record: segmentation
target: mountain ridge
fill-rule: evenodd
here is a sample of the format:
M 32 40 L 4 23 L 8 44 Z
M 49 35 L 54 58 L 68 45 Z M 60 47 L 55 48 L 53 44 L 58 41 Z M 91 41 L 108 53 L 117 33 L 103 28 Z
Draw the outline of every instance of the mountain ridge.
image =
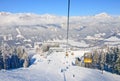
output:
M 4 12 L 0 12 L 0 22 L 1 31 L 0 29 L 1 34 L 10 34 L 14 32 L 13 36 L 14 35 L 16 31 L 15 29 L 16 27 L 20 29 L 22 33 L 26 36 L 30 36 L 35 35 L 41 37 L 43 37 L 43 39 L 51 39 L 59 37 L 61 34 L 61 38 L 66 38 L 67 21 L 67 17 L 65 16 L 60 16 L 48 14 L 38 15 L 40 14 L 28 13 L 16 13 Z M 116 29 L 119 33 L 120 29 L 120 25 L 119 20 L 120 22 L 120 17 L 118 16 L 109 15 L 109 14 L 104 12 L 99 14 L 90 16 L 70 16 L 69 34 L 69 38 L 73 39 L 78 40 L 85 38 L 88 36 L 94 36 L 95 34 L 104 33 L 105 33 L 105 36 L 103 37 L 108 37 L 112 34 L 110 33 L 116 32 Z M 42 35 L 43 34 L 45 35 Z

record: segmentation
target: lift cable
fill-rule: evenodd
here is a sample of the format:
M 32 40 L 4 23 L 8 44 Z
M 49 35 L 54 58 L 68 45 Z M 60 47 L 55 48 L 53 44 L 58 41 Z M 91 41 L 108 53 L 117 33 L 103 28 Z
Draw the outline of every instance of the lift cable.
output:
M 66 54 L 68 50 L 68 45 L 69 41 L 68 43 L 69 37 L 69 20 L 70 8 L 70 0 L 68 0 L 68 7 L 67 20 L 67 37 L 66 50 Z

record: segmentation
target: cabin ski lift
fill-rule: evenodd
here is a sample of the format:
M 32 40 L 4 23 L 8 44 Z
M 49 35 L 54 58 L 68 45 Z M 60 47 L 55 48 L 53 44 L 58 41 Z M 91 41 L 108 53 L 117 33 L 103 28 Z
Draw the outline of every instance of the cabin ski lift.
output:
M 92 53 L 85 53 L 84 55 L 84 59 L 85 67 L 92 67 Z

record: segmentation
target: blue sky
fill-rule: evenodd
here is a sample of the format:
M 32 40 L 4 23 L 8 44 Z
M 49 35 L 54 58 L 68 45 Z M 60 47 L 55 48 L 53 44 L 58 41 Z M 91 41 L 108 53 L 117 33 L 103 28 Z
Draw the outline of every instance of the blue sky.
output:
M 0 0 L 0 11 L 10 12 L 15 13 L 29 13 L 44 14 L 48 14 L 63 15 L 67 15 L 67 1 L 69 0 Z M 100 13 L 105 12 L 112 15 L 120 15 L 120 0 L 71 0 L 71 4 L 70 15 L 75 16 L 81 15 L 83 16 L 90 15 L 94 15 Z

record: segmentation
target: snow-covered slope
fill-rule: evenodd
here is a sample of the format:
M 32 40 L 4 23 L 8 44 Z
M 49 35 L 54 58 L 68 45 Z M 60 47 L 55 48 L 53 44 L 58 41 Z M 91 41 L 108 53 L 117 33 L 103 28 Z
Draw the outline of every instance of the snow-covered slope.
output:
M 43 37 L 40 39 L 48 39 L 59 38 L 60 35 L 62 39 L 66 37 L 66 31 L 67 23 L 66 25 L 67 17 L 65 16 L 61 16 L 46 14 L 41 15 L 30 13 L 16 13 L 0 12 L 0 23 L 1 31 L 0 29 L 1 34 L 7 34 L 12 33 L 13 35 L 18 32 L 14 29 L 18 27 L 22 33 L 26 36 L 33 37 L 37 35 L 39 35 L 39 37 Z M 108 37 L 112 32 L 119 31 L 120 29 L 120 25 L 119 20 L 120 22 L 120 17 L 118 16 L 113 16 L 106 13 L 101 13 L 91 16 L 70 16 L 70 26 L 69 37 L 76 39 L 79 39 L 85 37 L 89 35 L 90 36 L 94 36 L 96 34 L 101 33 L 105 33 L 105 36 Z M 46 36 L 49 35 L 50 37 Z
M 55 52 L 50 55 L 46 58 L 44 58 L 44 57 L 37 54 L 32 58 L 34 60 L 35 58 L 35 61 L 33 65 L 32 65 L 28 68 L 22 68 L 14 70 L 8 70 L 10 71 L 2 70 L 0 72 L 0 81 L 118 81 L 120 80 L 120 76 L 106 72 L 105 71 L 102 75 L 101 71 L 94 69 L 90 69 L 76 66 L 72 66 L 70 62 L 74 60 L 74 57 L 78 56 L 82 56 L 84 53 L 84 51 L 75 51 L 77 52 L 72 51 L 74 52 L 74 56 L 69 53 L 69 57 L 67 58 L 63 57 L 65 56 L 65 53 L 63 52 Z
M 117 41 L 115 42 L 120 41 L 120 39 L 115 36 L 113 36 L 107 39 L 104 40 L 109 41 L 113 42 L 111 41 Z

